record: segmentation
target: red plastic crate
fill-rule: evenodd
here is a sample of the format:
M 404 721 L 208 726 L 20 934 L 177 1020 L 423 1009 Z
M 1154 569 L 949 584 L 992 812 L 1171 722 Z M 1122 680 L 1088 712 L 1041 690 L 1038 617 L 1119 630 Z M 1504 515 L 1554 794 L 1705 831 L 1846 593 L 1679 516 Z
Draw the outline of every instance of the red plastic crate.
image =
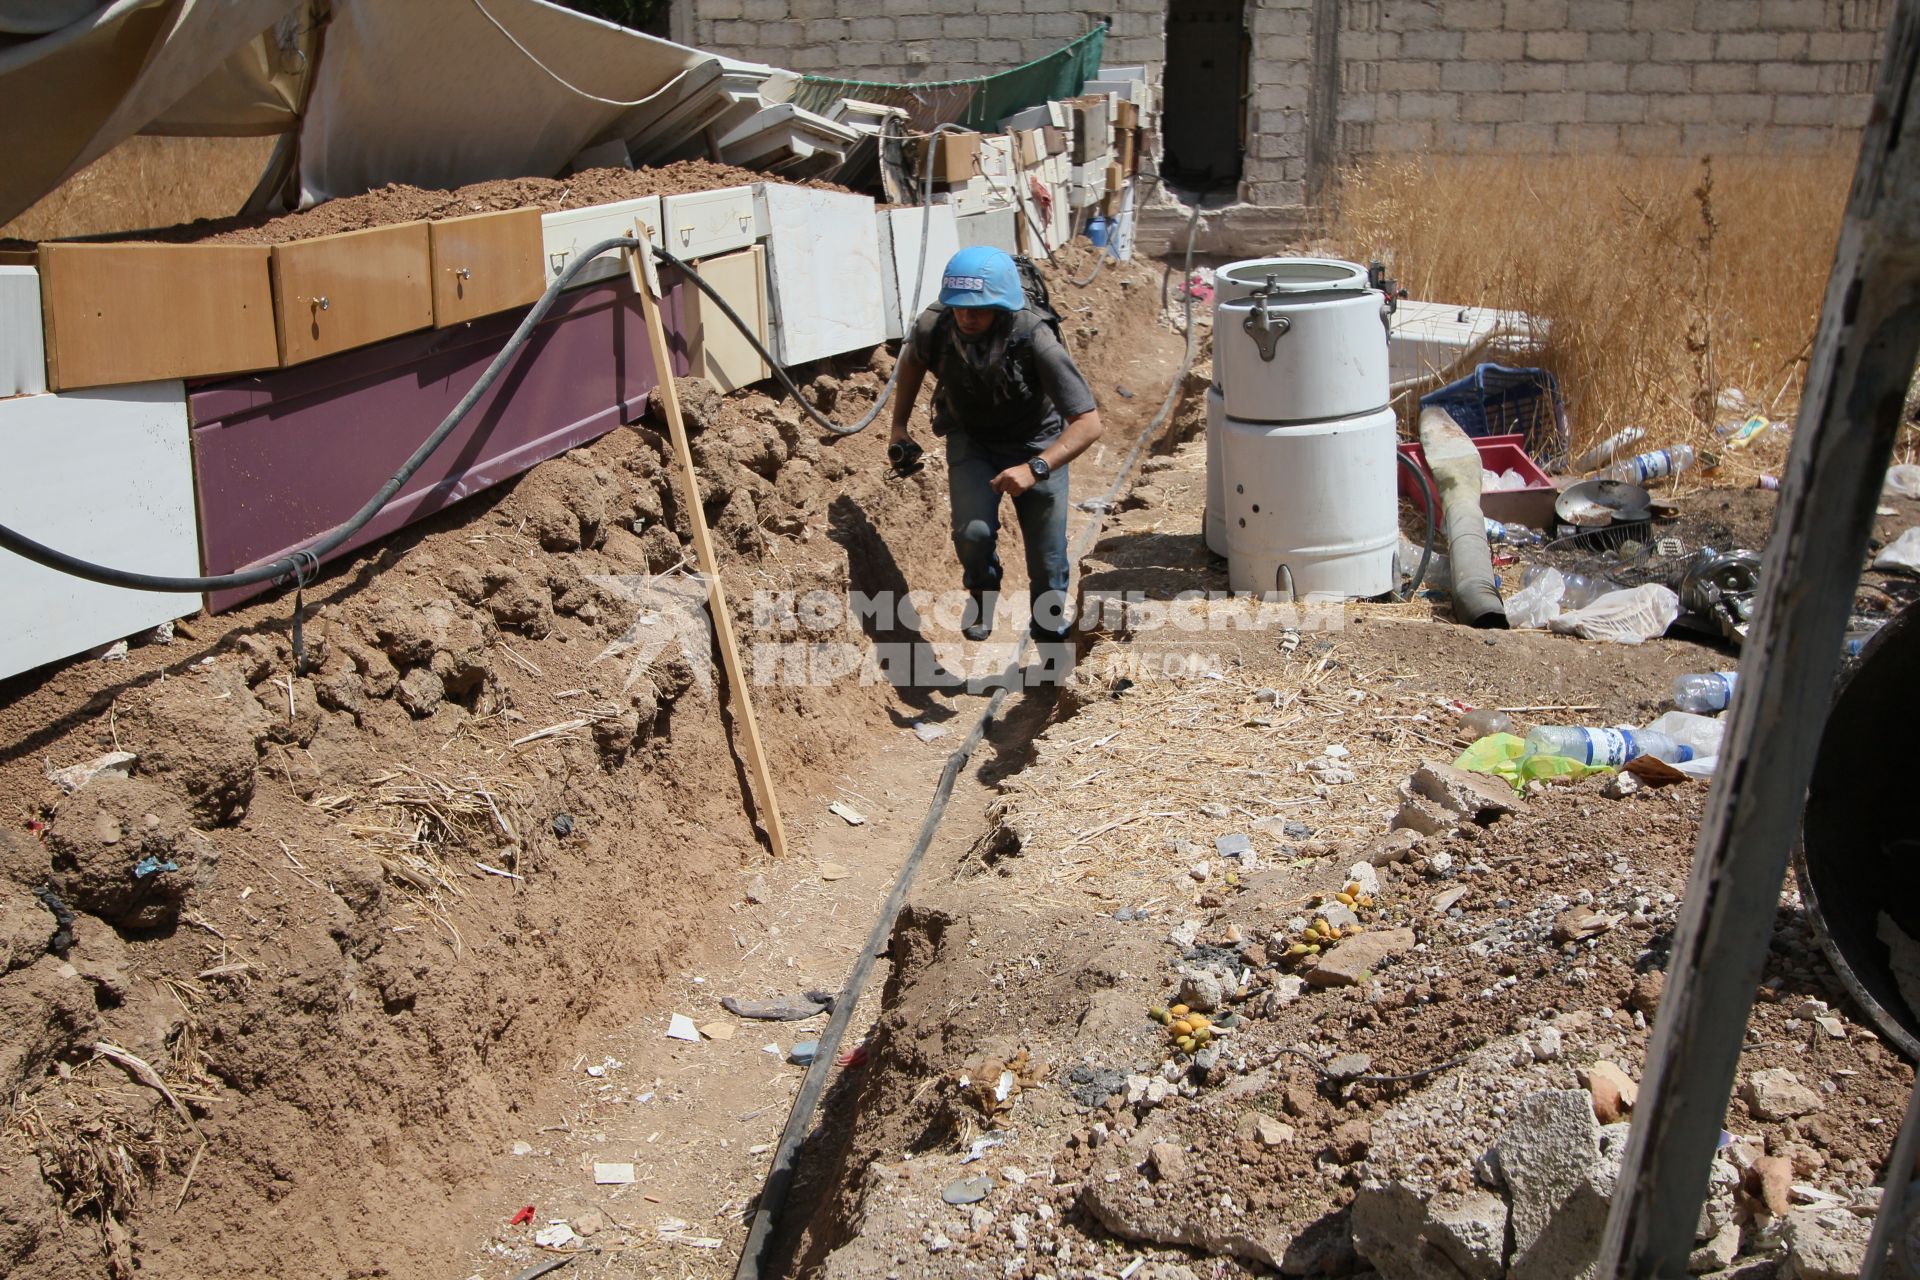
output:
M 1512 469 L 1528 479 L 1528 486 L 1521 489 L 1481 494 L 1481 504 L 1484 515 L 1503 522 L 1517 522 L 1543 532 L 1551 532 L 1555 522 L 1554 504 L 1560 491 L 1526 452 L 1522 434 L 1477 437 L 1474 442 L 1480 453 L 1483 468 L 1498 473 Z M 1399 495 L 1411 501 L 1419 512 L 1425 513 L 1425 493 L 1403 467 L 1399 471 Z M 1417 442 L 1402 442 L 1398 448 L 1432 478 L 1425 461 L 1423 447 Z

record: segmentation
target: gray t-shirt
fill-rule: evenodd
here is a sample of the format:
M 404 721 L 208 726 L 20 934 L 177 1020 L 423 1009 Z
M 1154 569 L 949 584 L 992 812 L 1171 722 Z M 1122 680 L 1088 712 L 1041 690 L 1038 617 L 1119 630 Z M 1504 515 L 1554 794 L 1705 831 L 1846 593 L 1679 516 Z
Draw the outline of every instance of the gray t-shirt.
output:
M 1044 448 L 1061 434 L 1066 420 L 1096 409 L 1094 395 L 1070 355 L 1046 322 L 1031 323 L 1028 353 L 1015 349 L 1009 357 L 1022 367 L 1019 380 L 1024 384 L 1029 366 L 1039 386 L 1015 389 L 1013 402 L 992 396 L 963 368 L 964 356 L 939 348 L 960 338 L 951 321 L 941 327 L 942 308 L 927 308 L 917 320 L 907 346 L 913 358 L 940 380 L 934 395 L 933 428 L 939 436 L 958 429 L 989 450 L 1028 456 Z

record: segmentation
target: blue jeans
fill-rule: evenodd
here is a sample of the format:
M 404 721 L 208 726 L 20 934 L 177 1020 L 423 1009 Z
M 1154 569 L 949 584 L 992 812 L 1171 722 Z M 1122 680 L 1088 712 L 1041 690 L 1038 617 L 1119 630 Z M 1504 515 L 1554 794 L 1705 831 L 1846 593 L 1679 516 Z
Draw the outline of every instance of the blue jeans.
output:
M 997 595 L 1002 575 L 997 546 L 1002 496 L 991 488 L 992 479 L 1004 469 L 1027 462 L 1032 454 L 1004 455 L 987 451 L 958 428 L 946 434 L 953 541 L 963 570 L 963 583 L 969 591 L 989 598 Z M 1030 633 L 1039 641 L 1065 640 L 1069 634 L 1067 586 L 1069 578 L 1066 537 L 1068 514 L 1068 468 L 1064 464 L 1013 501 L 1024 544 L 1029 583 Z

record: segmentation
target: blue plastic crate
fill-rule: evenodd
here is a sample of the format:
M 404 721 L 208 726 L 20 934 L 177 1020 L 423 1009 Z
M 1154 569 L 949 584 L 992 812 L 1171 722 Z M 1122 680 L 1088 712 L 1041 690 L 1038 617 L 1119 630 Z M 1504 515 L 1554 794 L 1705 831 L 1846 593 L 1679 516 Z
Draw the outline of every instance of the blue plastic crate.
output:
M 1479 365 L 1473 374 L 1421 397 L 1420 408 L 1438 407 L 1447 411 L 1469 436 L 1522 435 L 1528 453 L 1551 471 L 1565 468 L 1570 438 L 1556 375 L 1541 368 L 1515 368 L 1489 363 Z

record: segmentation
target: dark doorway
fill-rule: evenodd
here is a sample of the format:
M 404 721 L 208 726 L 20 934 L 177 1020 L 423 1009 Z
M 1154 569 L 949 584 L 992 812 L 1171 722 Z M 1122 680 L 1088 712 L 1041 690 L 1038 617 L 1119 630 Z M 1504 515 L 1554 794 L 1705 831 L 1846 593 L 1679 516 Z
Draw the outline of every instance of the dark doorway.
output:
M 1250 43 L 1246 22 L 1246 0 L 1169 0 L 1166 31 L 1165 102 L 1162 117 L 1166 177 L 1176 184 L 1204 192 L 1238 185 L 1246 141 L 1246 98 Z

